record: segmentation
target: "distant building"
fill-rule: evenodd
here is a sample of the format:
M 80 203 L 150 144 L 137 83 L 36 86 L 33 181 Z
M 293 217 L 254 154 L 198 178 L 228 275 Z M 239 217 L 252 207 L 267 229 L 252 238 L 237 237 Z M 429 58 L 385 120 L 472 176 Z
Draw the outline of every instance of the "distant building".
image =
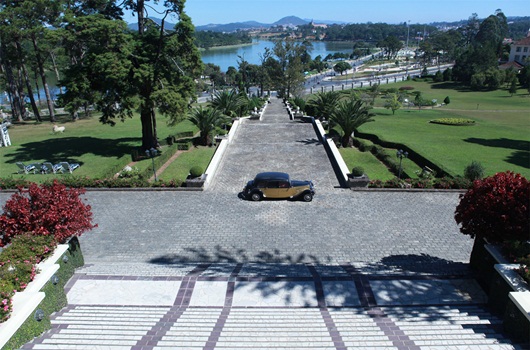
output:
M 320 28 L 325 29 L 329 27 L 325 24 L 316 24 L 312 19 L 311 23 L 310 23 L 313 28 Z
M 530 30 L 529 30 L 526 37 L 512 44 L 511 45 L 510 55 L 509 58 L 509 62 L 516 62 L 522 65 L 526 65 L 526 61 L 530 56 Z

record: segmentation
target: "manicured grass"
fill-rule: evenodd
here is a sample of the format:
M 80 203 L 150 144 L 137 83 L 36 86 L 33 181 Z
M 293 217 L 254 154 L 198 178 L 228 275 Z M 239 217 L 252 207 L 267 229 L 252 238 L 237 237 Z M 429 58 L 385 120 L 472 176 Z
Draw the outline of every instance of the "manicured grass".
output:
M 449 96 L 451 101 L 449 105 L 442 107 L 445 110 L 452 110 L 456 109 L 470 111 L 530 111 L 530 95 L 521 88 L 519 89 L 519 93 L 513 96 L 510 95 L 506 88 L 490 91 L 473 91 L 459 84 L 451 82 L 434 83 L 430 82 L 409 80 L 380 86 L 383 91 L 389 88 L 394 88 L 398 89 L 403 86 L 411 86 L 415 88 L 415 91 L 421 91 L 424 99 L 430 101 L 437 98 L 438 103 L 442 103 L 446 96 Z M 378 99 L 376 105 L 382 107 L 385 101 L 384 99 Z M 425 109 L 430 109 L 430 107 L 425 107 Z
M 198 146 L 200 147 L 195 147 L 188 151 L 184 152 L 177 157 L 160 176 L 160 179 L 165 180 L 177 179 L 178 180 L 184 181 L 188 175 L 191 167 L 196 165 L 201 167 L 205 171 L 215 151 L 216 147 L 208 147 Z
M 350 171 L 353 167 L 357 166 L 361 166 L 364 170 L 365 174 L 371 179 L 387 180 L 391 179 L 395 176 L 388 170 L 388 168 L 383 164 L 369 152 L 361 152 L 355 148 L 340 148 L 339 150 L 342 156 Z
M 25 175 L 17 174 L 18 169 L 15 163 L 20 162 L 27 164 L 49 161 L 55 164 L 61 161 L 68 161 L 82 165 L 74 172 L 74 176 L 87 176 L 93 178 L 107 177 L 120 170 L 131 161 L 131 151 L 141 145 L 141 124 L 138 116 L 123 122 L 119 122 L 113 127 L 99 123 L 98 116 L 75 121 L 63 120 L 57 124 L 66 126 L 65 132 L 60 134 L 52 134 L 52 124 L 48 122 L 38 123 L 30 122 L 22 124 L 14 124 L 9 130 L 12 146 L 0 148 L 0 177 L 24 177 L 32 181 L 40 182 L 46 179 L 63 176 L 73 176 L 68 174 L 49 175 L 33 174 Z M 159 138 L 162 139 L 171 134 L 184 131 L 197 131 L 196 127 L 186 120 L 173 127 L 167 125 L 163 117 L 159 117 L 157 126 Z M 144 164 L 138 164 L 142 169 Z M 146 160 L 140 163 L 148 163 Z
M 438 165 L 452 175 L 462 175 L 465 167 L 474 160 L 479 162 L 485 167 L 486 175 L 492 175 L 497 172 L 509 170 L 520 173 L 526 177 L 530 177 L 530 95 L 522 89 L 512 97 L 505 88 L 494 91 L 472 91 L 458 84 L 452 83 L 436 83 L 412 80 L 381 86 L 382 90 L 404 86 L 413 86 L 415 91 L 421 91 L 424 99 L 428 100 L 437 99 L 440 103 L 448 95 L 451 101 L 449 105 L 435 108 L 425 107 L 421 109 L 403 107 L 392 116 L 392 112 L 383 108 L 385 100 L 381 98 L 376 99 L 375 108 L 376 115 L 375 122 L 368 123 L 360 127 L 359 131 L 374 134 L 384 140 L 404 144 Z M 356 165 L 362 166 L 368 171 L 375 159 L 358 155 L 358 150 L 340 150 L 349 167 Z M 431 124 L 429 120 L 442 118 L 466 118 L 476 121 L 474 126 L 455 126 Z M 415 170 L 410 171 L 409 160 L 404 160 L 404 169 L 412 176 Z M 384 172 L 373 169 L 373 179 L 384 176 Z M 418 164 L 418 169 L 424 164 Z
M 474 126 L 453 126 L 428 123 L 432 119 L 463 116 L 460 114 L 440 109 L 422 111 L 414 110 L 399 110 L 393 117 L 390 112 L 379 111 L 374 123 L 367 123 L 360 128 L 361 132 L 375 134 L 384 140 L 405 144 L 417 152 L 438 165 L 452 175 L 462 175 L 465 168 L 474 160 L 479 162 L 485 167 L 486 175 L 492 175 L 497 172 L 510 170 L 520 173 L 526 177 L 530 177 L 530 139 L 528 131 L 530 130 L 530 118 L 522 113 L 517 112 L 511 113 L 504 112 L 496 113 L 476 113 L 473 117 L 466 115 L 477 122 Z

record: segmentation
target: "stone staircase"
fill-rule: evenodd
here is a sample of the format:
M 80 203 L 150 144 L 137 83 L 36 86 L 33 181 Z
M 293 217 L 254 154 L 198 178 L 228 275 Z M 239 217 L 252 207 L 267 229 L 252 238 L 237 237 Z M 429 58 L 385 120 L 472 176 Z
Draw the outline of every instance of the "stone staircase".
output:
M 233 308 L 190 307 L 178 308 L 166 307 L 96 306 L 70 305 L 52 318 L 52 329 L 42 337 L 26 345 L 22 349 L 221 349 L 432 349 L 525 349 L 521 346 L 514 345 L 501 334 L 501 321 L 480 305 L 384 307 L 368 308 L 320 308 L 316 307 L 302 308 Z

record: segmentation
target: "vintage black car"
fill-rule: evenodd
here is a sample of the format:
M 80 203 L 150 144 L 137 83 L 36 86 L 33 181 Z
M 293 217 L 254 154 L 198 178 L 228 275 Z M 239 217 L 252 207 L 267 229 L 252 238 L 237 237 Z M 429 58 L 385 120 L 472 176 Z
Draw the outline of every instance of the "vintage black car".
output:
M 305 181 L 291 180 L 287 173 L 279 172 L 264 172 L 256 175 L 254 179 L 249 181 L 241 194 L 243 198 L 255 201 L 259 201 L 265 198 L 278 199 L 300 199 L 307 202 L 311 202 L 315 193 L 314 186 L 312 181 Z

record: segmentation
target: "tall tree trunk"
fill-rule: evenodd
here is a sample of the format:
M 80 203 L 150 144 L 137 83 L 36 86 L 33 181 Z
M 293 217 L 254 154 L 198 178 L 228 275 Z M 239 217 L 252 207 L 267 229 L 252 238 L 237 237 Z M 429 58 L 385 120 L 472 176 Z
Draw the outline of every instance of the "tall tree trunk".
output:
M 138 0 L 136 6 L 136 10 L 138 18 L 138 30 L 139 34 L 143 34 L 144 32 L 145 17 L 144 16 L 144 0 Z
M 142 149 L 145 150 L 158 147 L 154 129 L 153 120 L 153 113 L 152 108 L 142 105 L 141 108 L 140 115 L 142 127 Z
M 34 77 L 35 89 L 37 92 L 37 100 L 39 105 L 40 105 L 41 99 L 40 89 L 38 79 L 38 74 L 37 69 L 34 69 L 33 71 Z
M 42 121 L 39 110 L 34 97 L 31 85 L 25 64 L 22 64 L 22 72 L 24 77 L 23 78 L 25 82 L 28 94 L 32 108 L 35 118 L 38 122 L 42 122 Z
M 22 73 L 20 67 L 18 67 L 17 70 L 17 78 L 15 82 L 18 98 L 19 96 L 19 106 L 20 120 L 24 120 L 27 118 L 27 114 L 25 104 L 25 93 L 24 91 Z
M 64 93 L 63 92 L 62 87 L 60 83 L 60 74 L 57 66 L 56 61 L 55 53 L 53 51 L 49 53 L 52 61 L 53 66 L 57 81 L 57 86 L 58 84 L 60 94 Z
M 21 65 L 23 77 L 23 79 L 25 82 L 33 112 L 35 117 L 38 122 L 42 122 L 39 110 L 34 97 L 29 77 L 24 61 L 23 61 Z M 23 55 L 22 48 L 19 42 L 17 40 L 16 44 L 17 50 L 19 54 L 20 57 L 24 57 Z
M 55 122 L 56 120 L 53 103 L 49 89 L 45 73 L 43 60 L 39 50 L 35 36 L 32 36 L 32 41 L 35 52 L 37 64 L 40 76 L 43 86 L 50 115 L 50 121 Z

